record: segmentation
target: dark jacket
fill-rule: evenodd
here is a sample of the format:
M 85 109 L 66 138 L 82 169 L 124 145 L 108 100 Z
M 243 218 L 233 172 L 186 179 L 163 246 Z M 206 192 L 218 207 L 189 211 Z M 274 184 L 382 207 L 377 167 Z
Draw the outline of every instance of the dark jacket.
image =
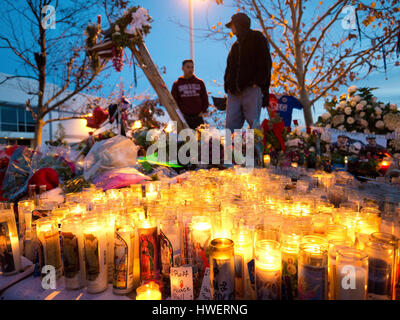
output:
M 178 78 L 178 80 L 174 82 L 171 92 L 174 98 L 183 114 L 190 115 L 196 115 L 202 112 L 207 112 L 209 104 L 207 91 L 204 82 L 200 79 L 194 76 L 190 79 L 186 79 L 183 77 Z
M 224 84 L 225 92 L 228 93 L 238 94 L 248 87 L 252 86 L 256 84 L 262 89 L 264 96 L 268 97 L 271 77 L 272 61 L 269 49 L 269 45 L 267 40 L 261 32 L 253 30 L 249 30 L 241 33 L 244 35 L 233 44 L 228 56 L 226 69 L 224 79 Z

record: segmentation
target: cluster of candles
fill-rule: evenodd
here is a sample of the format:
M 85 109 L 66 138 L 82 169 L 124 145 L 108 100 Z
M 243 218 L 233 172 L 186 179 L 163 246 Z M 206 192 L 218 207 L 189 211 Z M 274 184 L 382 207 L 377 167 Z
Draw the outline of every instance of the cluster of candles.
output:
M 108 283 L 112 283 L 114 294 L 129 294 L 136 291 L 136 300 L 170 299 L 170 267 L 191 266 L 193 273 L 193 297 L 198 299 L 203 288 L 205 275 L 209 273 L 209 299 L 216 300 L 251 299 L 269 300 L 350 299 L 398 299 L 399 248 L 398 204 L 388 203 L 380 210 L 376 202 L 364 198 L 362 193 L 351 186 L 351 181 L 336 174 L 302 172 L 302 176 L 295 181 L 284 173 L 268 169 L 255 169 L 246 172 L 235 168 L 228 170 L 201 170 L 188 173 L 186 178 L 173 183 L 156 181 L 123 189 L 103 191 L 91 186 L 79 193 L 67 194 L 63 204 L 39 203 L 29 200 L 18 202 L 17 224 L 11 206 L 4 203 L 0 210 L 0 222 L 1 270 L 4 275 L 21 270 L 20 254 L 40 264 L 54 266 L 58 278 L 64 276 L 66 289 L 71 290 L 87 287 L 87 293 L 98 293 L 107 289 Z M 12 265 L 3 262 L 4 252 L 13 254 L 7 259 Z

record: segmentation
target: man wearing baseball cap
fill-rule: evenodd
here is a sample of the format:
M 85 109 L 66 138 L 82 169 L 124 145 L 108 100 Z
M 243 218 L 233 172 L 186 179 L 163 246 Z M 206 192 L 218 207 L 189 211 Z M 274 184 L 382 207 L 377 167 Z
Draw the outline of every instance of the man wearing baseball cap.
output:
M 366 137 L 367 143 L 368 144 L 364 146 L 361 151 L 361 154 L 365 156 L 374 156 L 380 154 L 378 153 L 382 153 L 386 152 L 385 148 L 382 146 L 376 143 L 376 137 L 373 135 L 369 135 Z
M 268 107 L 268 105 L 272 63 L 268 41 L 260 31 L 250 30 L 251 20 L 245 13 L 236 13 L 226 25 L 238 39 L 232 46 L 228 56 L 226 69 L 224 79 L 224 85 L 225 91 L 228 95 L 226 122 L 226 128 L 231 130 L 242 129 L 245 119 L 252 129 L 260 126 L 260 116 L 262 106 Z

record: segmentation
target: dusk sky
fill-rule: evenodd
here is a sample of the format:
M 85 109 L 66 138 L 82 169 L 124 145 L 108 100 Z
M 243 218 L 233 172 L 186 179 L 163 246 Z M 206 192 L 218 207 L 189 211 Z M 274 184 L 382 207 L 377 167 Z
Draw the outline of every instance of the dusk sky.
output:
M 190 57 L 190 53 L 188 25 L 188 0 L 145 0 L 141 1 L 132 1 L 132 4 L 138 4 L 148 9 L 150 14 L 153 18 L 151 33 L 145 39 L 149 51 L 159 68 L 166 67 L 166 72 L 163 76 L 168 88 L 172 88 L 172 83 L 182 74 L 181 67 L 181 61 Z M 222 85 L 227 55 L 230 47 L 236 38 L 225 41 L 218 41 L 202 37 L 200 30 L 195 30 L 195 72 L 198 77 L 204 80 L 208 91 L 215 96 L 224 96 L 224 91 Z M 194 23 L 196 29 L 204 29 L 221 21 L 222 27 L 227 31 L 224 25 L 237 10 L 233 7 L 221 6 L 210 0 L 194 0 Z M 365 80 L 352 83 L 360 87 L 364 86 L 379 87 L 375 94 L 384 102 L 400 103 L 400 91 L 398 85 L 400 81 L 400 67 L 394 67 L 389 72 L 387 81 L 384 74 L 372 74 Z M 116 86 L 122 81 L 126 90 L 132 95 L 145 92 L 155 95 L 149 83 L 138 68 L 138 88 L 128 89 L 133 83 L 133 68 L 127 60 L 122 73 L 112 72 L 111 78 L 103 81 L 105 85 L 101 92 L 92 92 L 92 94 L 107 97 L 114 90 L 119 90 Z M 16 69 L 14 57 L 7 50 L 0 50 L 0 72 L 14 74 Z M 323 101 L 319 101 L 316 105 L 316 111 L 314 119 L 323 112 Z M 303 120 L 302 111 L 294 110 L 293 119 L 298 119 L 301 124 Z M 258 26 L 253 20 L 252 27 L 257 30 Z M 92 22 L 96 21 L 96 15 L 94 11 Z M 225 0 L 225 4 L 229 5 L 233 1 Z M 262 114 L 262 118 L 265 118 L 265 109 Z M 347 88 L 343 88 L 340 93 L 344 92 Z M 1 26 L 2 30 L 8 26 Z M 130 51 L 127 55 L 130 59 Z

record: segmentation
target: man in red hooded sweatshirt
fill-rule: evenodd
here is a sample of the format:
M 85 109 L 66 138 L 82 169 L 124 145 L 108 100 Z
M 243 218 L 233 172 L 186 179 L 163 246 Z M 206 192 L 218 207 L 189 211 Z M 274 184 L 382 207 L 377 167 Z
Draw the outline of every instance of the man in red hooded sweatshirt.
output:
M 207 111 L 209 104 L 207 91 L 204 82 L 194 75 L 194 64 L 192 60 L 185 60 L 182 64 L 182 70 L 185 74 L 177 79 L 174 83 L 171 92 L 190 129 L 195 129 L 199 126 L 204 123 L 203 116 Z

